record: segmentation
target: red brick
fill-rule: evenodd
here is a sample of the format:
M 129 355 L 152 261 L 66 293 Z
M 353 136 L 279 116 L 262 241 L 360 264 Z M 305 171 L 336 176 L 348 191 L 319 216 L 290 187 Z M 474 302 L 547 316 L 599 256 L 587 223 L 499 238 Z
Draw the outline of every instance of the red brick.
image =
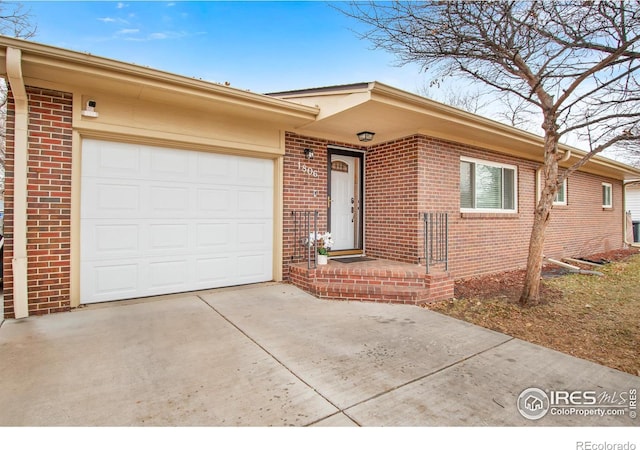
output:
M 374 145 L 366 149 L 365 176 L 365 247 L 366 255 L 417 264 L 424 262 L 423 226 L 419 213 L 433 211 L 449 213 L 449 270 L 454 279 L 523 267 L 526 262 L 529 236 L 532 227 L 535 198 L 535 173 L 539 163 L 509 156 L 470 146 L 418 135 Z M 550 257 L 582 256 L 622 247 L 622 185 L 620 181 L 580 172 L 572 175 L 568 182 L 568 207 L 554 207 L 545 242 L 545 254 Z M 283 275 L 288 280 L 290 264 L 306 260 L 306 253 L 296 260 L 294 253 L 292 209 L 317 209 L 320 213 L 319 230 L 324 231 L 326 223 L 327 148 L 332 145 L 349 149 L 349 145 L 287 133 L 285 139 L 286 152 L 284 167 L 284 250 Z M 517 166 L 518 188 L 518 210 L 515 214 L 461 213 L 459 205 L 459 176 L 461 156 Z M 613 184 L 613 207 L 610 211 L 601 208 L 601 182 Z M 312 166 L 318 170 L 319 178 L 309 179 L 298 172 L 298 161 Z M 303 148 L 313 148 L 315 156 L 313 162 L 307 162 L 303 155 Z M 314 188 L 320 192 L 317 199 L 309 194 Z
M 72 136 L 70 117 L 72 106 L 72 94 L 31 87 L 27 87 L 29 111 L 28 137 L 27 238 L 27 266 L 29 291 L 28 306 L 30 314 L 38 315 L 70 310 L 68 295 L 70 287 L 70 235 L 69 228 L 71 221 L 70 209 Z M 11 270 L 11 260 L 13 256 L 13 215 L 7 214 L 4 225 L 5 233 L 4 281 L 5 317 L 13 317 L 13 276 Z M 13 96 L 9 94 L 7 123 L 5 210 L 12 210 L 14 202 L 14 182 L 13 178 L 14 152 L 13 126 L 15 120 Z M 65 301 L 60 301 L 61 291 L 67 292 Z

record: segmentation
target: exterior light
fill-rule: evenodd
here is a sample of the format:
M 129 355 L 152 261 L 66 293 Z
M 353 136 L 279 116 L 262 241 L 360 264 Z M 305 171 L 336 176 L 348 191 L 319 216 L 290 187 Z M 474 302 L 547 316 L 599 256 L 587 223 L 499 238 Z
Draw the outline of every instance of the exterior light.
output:
M 370 131 L 364 131 L 357 133 L 357 134 L 359 141 L 363 142 L 367 142 L 372 141 L 373 137 L 374 137 L 375 133 Z
M 312 149 L 306 148 L 305 147 L 304 152 L 305 158 L 309 160 L 313 159 L 314 155 L 314 153 Z

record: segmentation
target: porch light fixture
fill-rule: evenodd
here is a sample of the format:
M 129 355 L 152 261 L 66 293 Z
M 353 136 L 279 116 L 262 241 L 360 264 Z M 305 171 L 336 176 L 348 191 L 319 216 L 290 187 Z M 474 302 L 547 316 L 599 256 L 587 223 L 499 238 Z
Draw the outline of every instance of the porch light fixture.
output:
M 309 160 L 313 159 L 314 155 L 314 154 L 313 150 L 309 148 L 305 148 L 304 151 L 305 158 Z
M 373 137 L 374 137 L 375 133 L 370 131 L 364 131 L 357 133 L 357 134 L 359 141 L 363 142 L 367 142 L 372 141 Z

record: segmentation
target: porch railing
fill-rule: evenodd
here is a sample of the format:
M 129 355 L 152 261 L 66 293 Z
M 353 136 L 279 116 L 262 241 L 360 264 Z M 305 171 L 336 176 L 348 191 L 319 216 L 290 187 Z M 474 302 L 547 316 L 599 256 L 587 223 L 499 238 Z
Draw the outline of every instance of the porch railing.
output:
M 294 237 L 295 241 L 294 250 L 294 256 L 297 260 L 306 256 L 308 269 L 317 268 L 317 241 L 315 238 L 310 245 L 310 236 L 318 236 L 318 223 L 319 211 L 292 211 L 294 226 Z
M 436 264 L 444 263 L 446 272 L 448 269 L 448 213 L 444 212 L 427 212 L 421 214 L 424 226 L 424 249 L 426 273 L 430 273 L 430 267 Z

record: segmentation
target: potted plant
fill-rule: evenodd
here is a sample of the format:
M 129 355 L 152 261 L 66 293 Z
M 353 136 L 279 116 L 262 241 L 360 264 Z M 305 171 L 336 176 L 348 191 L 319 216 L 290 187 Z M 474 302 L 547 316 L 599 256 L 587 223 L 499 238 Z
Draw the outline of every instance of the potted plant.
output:
M 334 243 L 330 232 L 316 234 L 314 239 L 314 233 L 310 233 L 309 245 L 312 246 L 317 242 L 317 254 L 318 252 L 317 261 L 317 265 L 326 265 L 328 262 L 328 252 Z

